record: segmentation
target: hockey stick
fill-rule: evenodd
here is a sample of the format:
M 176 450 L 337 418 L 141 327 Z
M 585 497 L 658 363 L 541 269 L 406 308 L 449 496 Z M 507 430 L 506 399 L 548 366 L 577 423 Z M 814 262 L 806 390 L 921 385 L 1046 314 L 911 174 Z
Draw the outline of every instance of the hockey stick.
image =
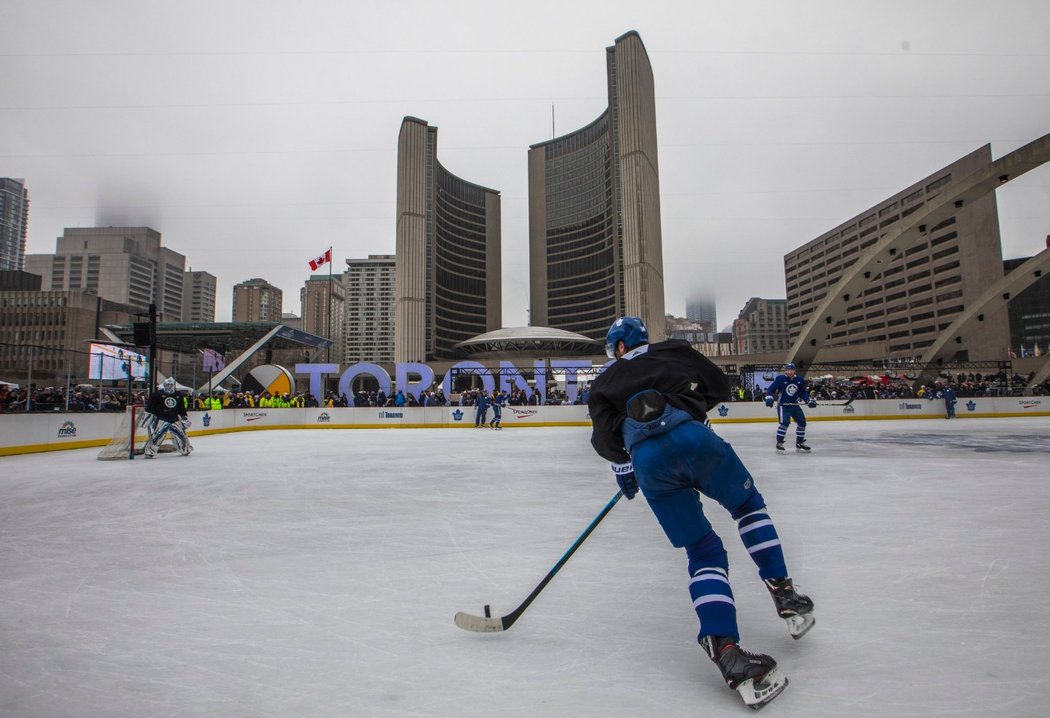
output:
M 486 604 L 484 617 L 460 612 L 456 614 L 454 620 L 456 625 L 465 630 L 477 632 L 496 632 L 508 630 L 517 620 L 597 526 L 612 509 L 622 496 L 622 491 L 618 491 L 553 567 L 525 600 L 515 609 L 508 614 L 499 618 L 490 617 L 490 607 Z
M 818 406 L 848 406 L 853 403 L 854 399 L 850 398 L 848 401 L 841 403 L 836 403 L 818 402 Z

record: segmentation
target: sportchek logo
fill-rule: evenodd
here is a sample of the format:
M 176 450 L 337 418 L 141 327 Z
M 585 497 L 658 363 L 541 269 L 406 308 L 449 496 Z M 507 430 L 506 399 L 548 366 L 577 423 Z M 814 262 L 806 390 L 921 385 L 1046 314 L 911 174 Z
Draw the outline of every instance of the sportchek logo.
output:
M 521 419 L 526 419 L 530 417 L 538 415 L 539 412 L 536 410 L 522 409 L 514 409 L 513 412 L 516 418 Z
M 1020 400 L 1019 404 L 1022 409 L 1030 409 L 1038 407 L 1042 404 L 1041 400 L 1037 399 L 1033 399 L 1031 400 Z
M 62 438 L 75 437 L 77 433 L 77 429 L 75 425 L 71 420 L 66 420 L 57 431 L 57 437 Z
M 241 417 L 247 422 L 251 422 L 266 418 L 267 414 L 266 412 L 244 412 Z
M 322 412 L 322 413 L 318 415 L 317 420 L 318 423 L 328 423 L 331 419 L 330 415 L 326 412 Z

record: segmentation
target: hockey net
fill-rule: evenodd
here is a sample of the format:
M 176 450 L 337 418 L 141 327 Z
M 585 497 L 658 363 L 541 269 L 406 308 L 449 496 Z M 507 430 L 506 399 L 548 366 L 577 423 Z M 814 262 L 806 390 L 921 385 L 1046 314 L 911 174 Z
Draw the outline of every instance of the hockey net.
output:
M 134 404 L 127 407 L 123 417 L 111 441 L 99 453 L 97 459 L 102 460 L 121 460 L 132 459 L 143 454 L 145 446 L 150 437 L 145 425 L 145 421 L 147 417 L 144 406 L 139 404 Z M 165 436 L 157 450 L 160 453 L 176 452 L 176 447 L 169 432 Z

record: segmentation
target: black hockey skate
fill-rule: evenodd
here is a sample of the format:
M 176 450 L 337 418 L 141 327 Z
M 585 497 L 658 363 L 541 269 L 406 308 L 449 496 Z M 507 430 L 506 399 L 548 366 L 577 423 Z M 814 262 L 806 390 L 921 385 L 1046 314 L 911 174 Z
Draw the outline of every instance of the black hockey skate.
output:
M 790 578 L 779 579 L 768 579 L 764 581 L 772 597 L 778 613 L 787 623 L 789 632 L 794 639 L 799 639 L 815 624 L 814 602 L 807 596 L 797 593 Z
M 786 688 L 788 681 L 779 671 L 775 660 L 767 655 L 751 653 L 741 648 L 731 637 L 717 636 L 705 636 L 700 639 L 701 644 L 718 667 L 728 686 L 739 693 L 748 707 L 757 710 L 772 700 Z
M 779 441 L 776 444 L 776 451 L 782 453 L 786 450 L 785 449 L 783 442 Z
M 807 453 L 811 451 L 811 447 L 808 446 L 805 442 L 805 440 L 796 442 L 796 450 Z

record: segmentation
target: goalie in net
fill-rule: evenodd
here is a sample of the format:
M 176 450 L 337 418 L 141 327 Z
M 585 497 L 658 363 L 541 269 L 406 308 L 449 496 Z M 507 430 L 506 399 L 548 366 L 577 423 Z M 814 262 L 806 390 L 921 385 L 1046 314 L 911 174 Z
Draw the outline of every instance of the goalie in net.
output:
M 114 439 L 100 451 L 98 458 L 102 460 L 132 459 L 138 454 L 152 459 L 157 453 L 177 452 L 187 456 L 193 449 L 185 432 L 190 423 L 185 408 L 176 393 L 174 379 L 169 377 L 160 389 L 155 390 L 150 396 L 145 407 L 138 405 L 129 406 Z

